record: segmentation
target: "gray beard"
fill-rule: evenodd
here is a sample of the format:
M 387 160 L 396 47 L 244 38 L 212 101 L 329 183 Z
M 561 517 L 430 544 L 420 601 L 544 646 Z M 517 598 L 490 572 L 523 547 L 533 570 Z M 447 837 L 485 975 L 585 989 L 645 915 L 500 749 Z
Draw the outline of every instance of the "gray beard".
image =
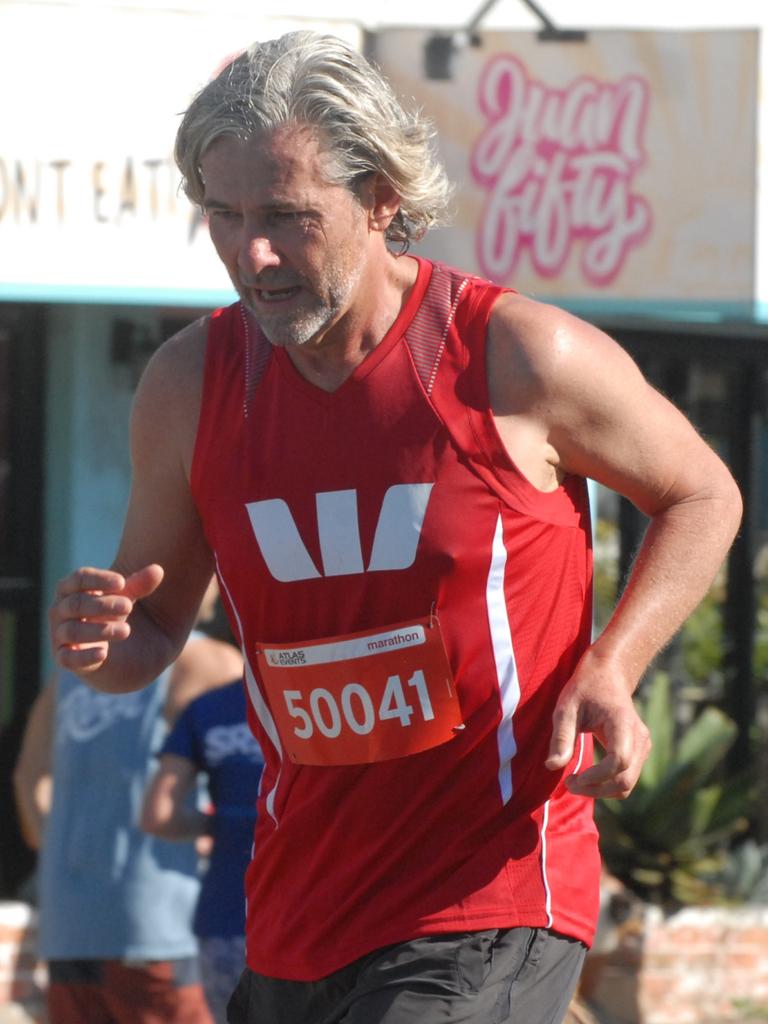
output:
M 330 307 L 324 305 L 297 315 L 277 315 L 273 317 L 260 316 L 249 306 L 251 314 L 270 343 L 275 347 L 303 346 L 311 341 L 336 315 L 342 305 L 337 302 Z
M 358 268 L 348 272 L 337 269 L 329 274 L 329 299 L 327 303 L 316 298 L 316 305 L 312 308 L 288 314 L 277 313 L 273 316 L 254 311 L 245 298 L 241 297 L 264 334 L 274 347 L 302 346 L 307 344 L 329 324 L 333 321 L 348 301 L 360 276 Z

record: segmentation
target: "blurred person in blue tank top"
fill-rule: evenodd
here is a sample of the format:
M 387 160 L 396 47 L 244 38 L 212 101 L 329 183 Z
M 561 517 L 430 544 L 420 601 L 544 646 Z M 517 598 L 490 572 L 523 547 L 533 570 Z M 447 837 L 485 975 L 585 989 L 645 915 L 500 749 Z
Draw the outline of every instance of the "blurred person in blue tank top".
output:
M 145 689 L 120 695 L 97 692 L 66 670 L 59 671 L 39 695 L 31 711 L 13 780 L 24 837 L 32 848 L 39 849 L 40 956 L 48 963 L 48 1024 L 212 1024 L 201 983 L 192 920 L 199 893 L 199 858 L 193 843 L 171 843 L 146 835 L 138 826 L 144 789 L 156 766 L 156 757 L 170 728 L 189 701 L 242 671 L 240 654 L 234 646 L 194 630 L 175 663 Z M 211 617 L 218 591 L 213 583 L 200 610 L 199 622 Z
M 251 857 L 258 790 L 264 763 L 262 752 L 247 723 L 244 684 L 240 679 L 191 701 L 176 723 L 160 752 L 160 766 L 147 791 L 140 825 L 149 832 L 164 839 L 186 840 L 208 835 L 213 839 L 208 869 L 204 875 L 193 925 L 199 944 L 201 976 L 208 1004 L 218 1024 L 226 1023 L 226 1004 L 245 966 L 245 908 L 244 875 Z M 189 798 L 201 774 L 206 776 L 212 806 L 209 814 L 189 807 Z

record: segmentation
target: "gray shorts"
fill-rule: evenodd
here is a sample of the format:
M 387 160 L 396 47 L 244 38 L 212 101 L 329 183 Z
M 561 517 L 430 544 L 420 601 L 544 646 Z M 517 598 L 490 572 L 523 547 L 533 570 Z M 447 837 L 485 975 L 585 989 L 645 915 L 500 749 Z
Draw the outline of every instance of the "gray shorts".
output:
M 541 929 L 519 927 L 457 934 L 429 936 L 383 948 L 316 982 L 299 982 L 274 979 L 245 970 L 229 1003 L 227 1021 L 234 1024 L 463 1024 L 561 1024 L 578 981 L 586 950 L 581 942 Z

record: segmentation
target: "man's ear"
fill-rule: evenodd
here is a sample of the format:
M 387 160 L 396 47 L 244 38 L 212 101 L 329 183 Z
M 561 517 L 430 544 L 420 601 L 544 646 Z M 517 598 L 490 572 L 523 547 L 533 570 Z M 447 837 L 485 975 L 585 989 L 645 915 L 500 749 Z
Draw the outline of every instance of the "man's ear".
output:
M 400 197 L 391 184 L 382 174 L 375 174 L 366 184 L 369 191 L 368 195 L 369 225 L 372 231 L 386 232 L 400 208 L 401 202 Z

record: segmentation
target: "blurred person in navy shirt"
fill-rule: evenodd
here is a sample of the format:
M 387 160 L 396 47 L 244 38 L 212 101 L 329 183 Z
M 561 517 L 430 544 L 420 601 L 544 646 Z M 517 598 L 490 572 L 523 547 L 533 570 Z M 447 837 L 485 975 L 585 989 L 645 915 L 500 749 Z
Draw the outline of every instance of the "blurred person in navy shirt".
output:
M 242 680 L 238 679 L 191 702 L 177 721 L 162 747 L 158 770 L 147 788 L 141 820 L 142 829 L 162 838 L 181 840 L 210 836 L 213 840 L 192 927 L 199 942 L 201 976 L 207 1000 L 217 1022 L 226 1023 L 226 1004 L 245 966 L 245 910 L 244 875 L 251 858 L 258 789 L 264 762 L 262 752 L 246 721 L 246 699 Z M 189 795 L 197 786 L 201 775 L 205 775 L 212 807 L 208 812 L 189 805 Z

